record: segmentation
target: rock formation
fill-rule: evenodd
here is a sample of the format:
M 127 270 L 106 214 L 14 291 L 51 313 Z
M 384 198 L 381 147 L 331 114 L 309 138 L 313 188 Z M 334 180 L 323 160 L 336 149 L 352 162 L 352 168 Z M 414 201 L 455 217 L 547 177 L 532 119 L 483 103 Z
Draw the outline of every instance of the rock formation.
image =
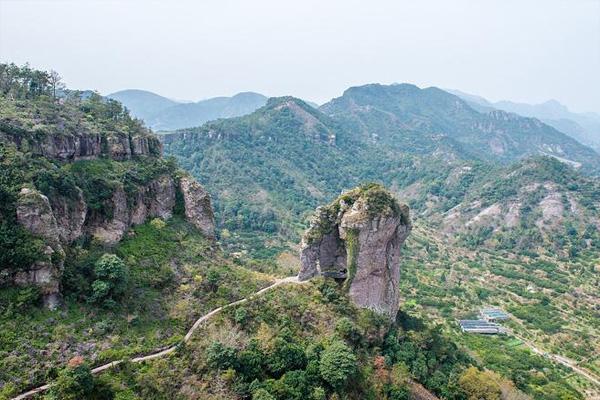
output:
M 16 222 L 43 241 L 44 250 L 42 258 L 25 270 L 12 271 L 7 279 L 18 285 L 34 284 L 40 287 L 47 305 L 54 308 L 60 299 L 59 286 L 65 253 L 63 249 L 82 237 L 89 237 L 106 246 L 111 246 L 120 241 L 131 226 L 141 224 L 152 218 L 168 219 L 173 215 L 179 192 L 183 203 L 185 216 L 208 238 L 214 239 L 214 217 L 209 196 L 202 186 L 189 177 L 176 178 L 174 171 L 164 173 L 144 181 L 136 180 L 121 182 L 114 187 L 109 198 L 103 201 L 101 212 L 88 205 L 83 190 L 75 185 L 69 193 L 51 189 L 47 197 L 35 189 L 33 182 L 23 186 L 16 203 Z M 33 157 L 42 157 L 59 164 L 102 158 L 117 161 L 129 160 L 141 162 L 160 158 L 162 147 L 157 137 L 141 128 L 139 132 L 133 133 L 116 132 L 102 133 L 89 131 L 82 127 L 80 131 L 42 134 L 35 134 L 19 127 L 0 121 L 0 143 L 11 146 Z
M 328 206 L 319 208 L 311 225 L 303 237 L 301 248 L 301 269 L 298 279 L 305 280 L 317 275 L 343 280 L 350 298 L 357 306 L 371 309 L 394 320 L 398 309 L 400 269 L 399 264 L 400 250 L 411 229 L 408 207 L 397 202 L 389 192 L 379 185 L 369 184 L 345 193 Z
M 202 232 L 206 237 L 215 238 L 215 226 L 214 217 L 209 194 L 198 182 L 188 177 L 182 177 L 180 180 L 180 188 L 184 202 L 186 219 Z
M 202 186 L 179 170 L 171 161 L 162 159 L 162 145 L 157 136 L 137 121 L 128 116 L 127 110 L 94 94 L 89 102 L 74 92 L 69 92 L 67 97 L 51 103 L 44 102 L 29 104 L 29 98 L 14 102 L 12 97 L 2 99 L 8 102 L 6 108 L 15 107 L 21 111 L 0 116 L 0 160 L 7 170 L 2 177 L 0 219 L 3 228 L 2 245 L 14 246 L 10 240 L 17 239 L 22 235 L 23 246 L 16 248 L 18 256 L 5 258 L 7 265 L 0 265 L 0 284 L 35 285 L 39 287 L 48 306 L 55 307 L 60 299 L 60 283 L 66 251 L 75 241 L 79 245 L 91 241 L 104 246 L 113 246 L 121 240 L 132 226 L 144 223 L 152 218 L 170 219 L 175 212 L 184 216 L 208 238 L 214 240 L 214 217 L 209 196 Z M 22 227 L 32 235 L 24 234 Z
M 72 161 L 96 159 L 100 156 L 107 156 L 115 160 L 123 160 L 130 159 L 134 156 L 161 156 L 162 146 L 158 138 L 151 134 L 141 134 L 131 135 L 123 133 L 102 134 L 83 130 L 75 133 L 51 134 L 37 136 L 29 134 L 25 131 L 15 134 L 7 133 L 19 129 L 15 127 L 8 128 L 0 122 L 0 142 L 13 142 L 19 150 L 58 161 Z
M 48 198 L 36 190 L 28 188 L 24 188 L 20 191 L 17 203 L 17 222 L 36 236 L 40 237 L 44 242 L 44 249 L 42 258 L 34 263 L 28 271 L 19 271 L 14 278 L 15 283 L 20 285 L 33 284 L 40 287 L 46 305 L 51 308 L 55 308 L 59 301 L 59 279 L 62 272 L 65 253 L 59 239 L 60 233 L 55 216 L 52 211 Z
M 50 199 L 34 189 L 23 188 L 20 193 L 17 205 L 17 222 L 34 235 L 43 240 L 45 248 L 43 257 L 27 270 L 17 272 L 13 278 L 13 282 L 20 285 L 34 284 L 41 288 L 45 303 L 50 307 L 55 307 L 60 300 L 59 283 L 63 268 L 64 254 L 63 247 L 84 236 L 88 235 L 104 245 L 113 245 L 120 241 L 131 226 L 143 223 L 149 219 L 157 217 L 167 219 L 173 215 L 178 190 L 183 198 L 185 218 L 208 238 L 214 241 L 215 235 L 214 216 L 209 193 L 191 177 L 184 176 L 177 182 L 170 175 L 162 175 L 140 188 L 132 202 L 122 187 L 115 188 L 109 205 L 111 218 L 107 221 L 94 215 L 90 212 L 80 189 L 75 199 L 68 199 L 58 195 Z

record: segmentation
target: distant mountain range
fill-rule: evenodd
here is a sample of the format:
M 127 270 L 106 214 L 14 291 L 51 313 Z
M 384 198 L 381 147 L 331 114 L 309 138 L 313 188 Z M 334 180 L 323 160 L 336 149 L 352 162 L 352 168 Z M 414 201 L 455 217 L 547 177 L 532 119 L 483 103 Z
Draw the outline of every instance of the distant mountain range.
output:
M 492 161 L 511 162 L 530 155 L 549 155 L 583 168 L 598 170 L 600 166 L 600 156 L 592 150 L 566 135 L 534 118 L 528 118 L 496 109 L 476 111 L 460 98 L 435 87 L 422 89 L 410 84 L 381 85 L 371 84 L 346 90 L 343 95 L 324 105 L 320 109 L 343 125 L 347 130 L 403 151 L 431 153 L 433 144 L 437 146 L 443 144 L 445 156 Z
M 248 92 L 239 93 L 231 97 L 217 97 L 195 102 L 181 102 L 169 99 L 151 92 L 140 90 L 124 90 L 107 95 L 107 97 L 117 100 L 124 104 L 134 116 L 142 120 L 151 128 L 157 131 L 167 131 L 184 128 L 199 126 L 208 121 L 224 118 L 236 117 L 250 113 L 264 105 L 267 101 L 267 97 L 258 93 Z
M 560 131 L 569 135 L 582 143 L 592 147 L 597 151 L 600 151 L 600 114 L 591 112 L 585 113 L 575 113 L 570 111 L 567 107 L 555 100 L 550 100 L 540 104 L 534 104 L 518 103 L 510 101 L 500 101 L 493 103 L 480 96 L 465 93 L 458 90 L 449 90 L 447 91 L 460 97 L 467 102 L 470 106 L 479 111 L 488 112 L 494 109 L 498 109 L 528 117 L 536 118 Z

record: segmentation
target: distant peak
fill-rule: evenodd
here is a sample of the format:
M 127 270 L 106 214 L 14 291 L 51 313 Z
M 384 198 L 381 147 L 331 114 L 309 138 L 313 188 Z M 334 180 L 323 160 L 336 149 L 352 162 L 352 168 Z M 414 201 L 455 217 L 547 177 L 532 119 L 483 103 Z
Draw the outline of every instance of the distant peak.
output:
M 567 112 L 569 111 L 567 107 L 558 101 L 554 99 L 551 99 L 541 104 L 541 106 L 542 106 L 556 110 Z
M 112 97 L 112 96 L 128 94 L 129 95 L 148 95 L 160 97 L 164 97 L 150 91 L 139 89 L 123 89 L 107 95 L 107 97 Z
M 248 91 L 246 92 L 242 92 L 238 93 L 231 97 L 232 98 L 237 98 L 235 99 L 244 98 L 248 98 L 267 99 L 267 97 L 262 94 L 255 92 Z
M 282 106 L 288 106 L 293 104 L 301 106 L 307 106 L 307 104 L 302 100 L 298 98 L 291 96 L 284 96 L 280 97 L 272 97 L 267 100 L 266 108 L 279 108 Z

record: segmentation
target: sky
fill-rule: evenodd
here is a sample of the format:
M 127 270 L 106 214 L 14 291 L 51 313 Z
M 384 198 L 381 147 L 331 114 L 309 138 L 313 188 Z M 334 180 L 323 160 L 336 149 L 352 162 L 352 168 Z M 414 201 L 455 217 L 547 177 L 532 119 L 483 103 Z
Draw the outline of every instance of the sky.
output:
M 253 90 L 269 96 L 291 95 L 321 103 L 338 96 L 348 87 L 375 82 L 383 83 L 408 82 L 423 87 L 436 86 L 481 95 L 493 101 L 504 99 L 532 103 L 556 99 L 575 111 L 600 111 L 600 0 L 374 0 L 366 1 L 344 0 L 203 0 L 199 1 L 107 0 L 0 0 L 0 58 L 1 62 L 30 63 L 33 67 L 58 71 L 71 89 L 94 89 L 104 94 L 128 88 L 145 89 L 175 99 L 195 100 Z

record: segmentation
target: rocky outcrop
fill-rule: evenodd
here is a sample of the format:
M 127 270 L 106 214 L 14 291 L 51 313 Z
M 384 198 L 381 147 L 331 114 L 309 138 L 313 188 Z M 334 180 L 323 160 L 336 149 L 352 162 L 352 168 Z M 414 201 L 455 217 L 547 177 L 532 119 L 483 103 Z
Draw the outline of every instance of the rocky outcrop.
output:
M 59 292 L 59 279 L 62 272 L 65 253 L 60 242 L 59 228 L 48 198 L 35 189 L 24 188 L 20 191 L 17 203 L 17 222 L 34 235 L 44 240 L 44 248 L 42 257 L 32 265 L 28 271 L 19 271 L 14 278 L 15 283 L 22 285 L 29 284 L 37 285 L 41 289 L 45 303 L 49 308 L 54 308 L 58 305 L 60 297 Z
M 164 175 L 159 177 L 150 183 L 147 190 L 149 202 L 148 213 L 150 217 L 159 217 L 163 219 L 169 219 L 172 215 L 176 200 L 176 192 L 175 183 L 172 177 Z
M 162 146 L 158 138 L 149 134 L 140 134 L 133 136 L 122 134 L 105 135 L 84 131 L 71 134 L 46 134 L 36 135 L 17 127 L 12 127 L 5 123 L 0 123 L 0 141 L 11 142 L 15 144 L 20 151 L 26 152 L 60 161 L 74 161 L 95 159 L 103 155 L 115 160 L 124 160 L 129 159 L 133 156 L 161 156 Z M 7 133 L 14 131 L 18 133 Z
M 94 223 L 90 228 L 90 233 L 95 240 L 106 245 L 112 245 L 120 241 L 123 236 L 130 226 L 130 218 L 126 193 L 122 187 L 117 187 L 113 193 L 110 206 L 112 217 L 110 220 L 106 221 L 101 220 Z
M 83 235 L 83 229 L 88 209 L 81 189 L 77 188 L 77 192 L 73 199 L 61 195 L 51 196 L 49 199 L 51 208 L 56 220 L 59 237 L 61 242 L 66 243 L 70 243 Z
M 345 193 L 328 206 L 319 209 L 310 227 L 304 235 L 301 247 L 301 269 L 298 279 L 305 280 L 317 275 L 343 280 L 350 298 L 357 306 L 371 309 L 394 320 L 398 309 L 400 269 L 399 264 L 401 247 L 411 230 L 408 206 L 399 204 L 381 185 L 366 185 Z
M 180 189 L 184 202 L 186 219 L 202 232 L 206 237 L 215 238 L 215 227 L 214 216 L 209 193 L 196 181 L 188 177 L 182 177 L 180 180 Z
M 110 220 L 98 219 L 91 224 L 89 231 L 94 239 L 106 245 L 113 245 L 120 241 L 130 226 L 142 224 L 149 218 L 157 218 L 168 219 L 172 216 L 176 201 L 176 185 L 174 179 L 168 175 L 162 175 L 149 182 L 146 186 L 139 187 L 131 207 L 126 194 L 122 187 L 117 188 L 114 192 L 108 207 L 112 216 Z
M 76 194 L 69 197 L 54 194 L 50 199 L 34 189 L 26 188 L 21 190 L 17 205 L 17 222 L 44 242 L 44 256 L 27 270 L 17 272 L 11 280 L 17 285 L 36 285 L 41 288 L 45 303 L 50 307 L 56 307 L 60 300 L 59 284 L 63 268 L 64 252 L 63 247 L 87 235 L 103 245 L 111 246 L 119 242 L 132 225 L 142 224 L 150 218 L 168 219 L 172 217 L 176 205 L 177 191 L 181 193 L 186 219 L 208 238 L 214 241 L 215 235 L 214 216 L 209 195 L 204 188 L 191 177 L 182 177 L 178 183 L 172 175 L 160 175 L 143 186 L 138 187 L 134 194 L 127 193 L 122 186 L 115 188 L 109 201 L 105 205 L 107 218 L 88 208 L 81 190 L 77 188 Z

